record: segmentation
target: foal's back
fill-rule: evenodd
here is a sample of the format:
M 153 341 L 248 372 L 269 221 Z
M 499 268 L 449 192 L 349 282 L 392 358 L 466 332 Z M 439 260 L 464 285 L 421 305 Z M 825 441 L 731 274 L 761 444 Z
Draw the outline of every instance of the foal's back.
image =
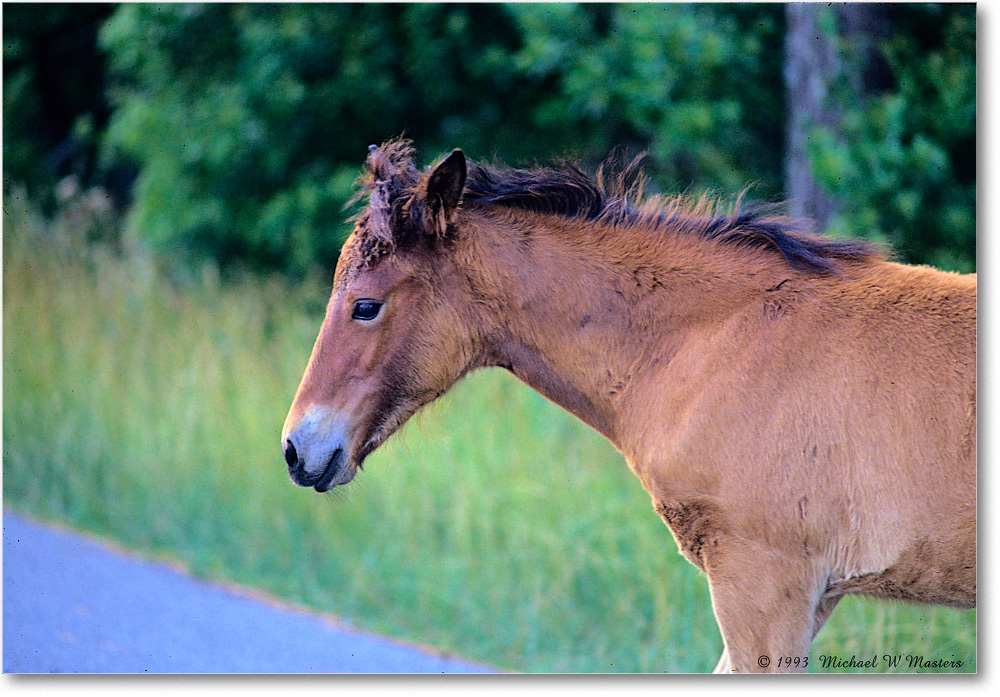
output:
M 763 539 L 790 556 L 809 555 L 833 584 L 831 592 L 855 592 L 962 606 L 975 604 L 976 432 L 976 278 L 880 261 L 866 261 L 827 275 L 789 272 L 745 303 L 743 313 L 702 331 L 669 361 L 639 402 L 659 405 L 640 422 L 640 433 L 661 429 L 653 461 L 637 458 L 637 470 L 658 503 L 672 510 L 692 500 L 711 502 L 717 526 L 738 537 Z M 690 540 L 678 539 L 682 549 L 700 567 L 704 562 Z
M 871 594 L 915 601 L 965 606 L 975 605 L 976 522 L 976 277 L 885 262 L 866 263 L 818 282 L 799 285 L 797 320 L 788 324 L 788 363 L 793 367 L 773 395 L 789 408 L 772 421 L 792 425 L 806 416 L 810 428 L 820 423 L 819 452 L 804 452 L 800 470 L 786 473 L 793 480 L 801 476 L 800 489 L 812 488 L 821 498 L 808 504 L 819 517 L 817 531 L 837 531 L 826 543 L 839 580 L 836 591 Z M 787 434 L 787 425 L 777 429 Z
M 858 547 L 876 557 L 893 556 L 888 570 L 845 581 L 842 590 L 948 605 L 975 606 L 976 585 L 976 460 L 977 448 L 976 399 L 976 275 L 948 274 L 928 268 L 883 263 L 844 285 L 851 294 L 846 325 L 854 335 L 844 338 L 860 346 L 859 360 L 873 362 L 864 367 L 865 383 L 856 385 L 868 399 L 859 400 L 868 413 L 858 415 L 871 422 L 859 440 L 875 444 L 868 453 L 855 453 L 857 497 L 864 507 L 858 517 Z

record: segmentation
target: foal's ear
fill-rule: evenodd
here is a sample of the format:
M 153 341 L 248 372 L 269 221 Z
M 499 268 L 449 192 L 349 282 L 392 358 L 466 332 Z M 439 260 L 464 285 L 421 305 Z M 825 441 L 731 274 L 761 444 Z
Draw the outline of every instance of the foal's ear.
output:
M 448 226 L 454 223 L 465 185 L 467 172 L 466 159 L 462 150 L 456 148 L 452 153 L 433 169 L 427 181 L 426 193 L 432 221 L 438 236 L 444 236 Z

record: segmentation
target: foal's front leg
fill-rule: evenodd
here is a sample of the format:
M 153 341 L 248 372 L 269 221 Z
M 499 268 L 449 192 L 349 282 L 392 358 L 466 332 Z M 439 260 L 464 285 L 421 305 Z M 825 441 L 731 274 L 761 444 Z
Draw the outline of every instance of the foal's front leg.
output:
M 789 672 L 806 670 L 812 638 L 833 607 L 819 607 L 825 584 L 808 559 L 795 557 L 752 541 L 722 538 L 705 557 L 705 568 L 711 591 L 713 606 L 725 646 L 715 672 Z
M 733 672 L 730 664 L 728 650 L 724 644 L 721 655 L 712 673 L 729 673 Z
M 812 640 L 814 640 L 819 631 L 825 623 L 841 598 L 838 596 L 834 597 L 824 597 L 819 603 L 814 616 L 812 635 Z M 728 651 L 724 644 L 721 655 L 712 673 L 729 673 L 734 672 L 730 663 Z M 808 666 L 800 666 L 802 670 Z

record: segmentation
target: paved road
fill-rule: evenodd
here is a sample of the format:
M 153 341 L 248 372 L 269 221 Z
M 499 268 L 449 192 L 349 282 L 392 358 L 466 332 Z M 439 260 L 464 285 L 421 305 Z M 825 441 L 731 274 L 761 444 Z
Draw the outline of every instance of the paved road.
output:
M 377 637 L 351 631 L 323 617 L 267 603 L 193 579 L 165 565 L 134 558 L 77 535 L 37 524 L 4 510 L 3 517 L 3 672 L 8 673 L 84 672 L 89 673 L 453 673 L 488 672 L 484 668 Z

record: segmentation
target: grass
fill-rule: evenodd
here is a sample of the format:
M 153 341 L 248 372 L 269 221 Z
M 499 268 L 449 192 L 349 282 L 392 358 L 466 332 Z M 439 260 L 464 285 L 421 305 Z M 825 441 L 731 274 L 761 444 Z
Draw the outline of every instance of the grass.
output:
M 323 496 L 291 484 L 278 445 L 280 428 L 320 323 L 325 290 L 316 283 L 295 290 L 278 281 L 247 278 L 237 284 L 219 282 L 209 270 L 193 283 L 166 271 L 142 253 L 121 257 L 73 242 L 74 230 L 39 218 L 21 199 L 9 198 L 5 207 L 3 263 L 3 498 L 6 506 L 109 537 L 144 553 L 178 560 L 200 577 L 250 585 L 384 634 L 432 646 L 502 669 L 529 672 L 697 672 L 711 670 L 722 647 L 703 576 L 681 557 L 650 501 L 617 452 L 594 432 L 498 370 L 471 376 L 418 417 L 374 456 L 350 488 Z M 814 646 L 811 666 L 820 673 L 819 656 L 910 654 L 964 661 L 960 672 L 976 670 L 976 612 L 844 600 Z

